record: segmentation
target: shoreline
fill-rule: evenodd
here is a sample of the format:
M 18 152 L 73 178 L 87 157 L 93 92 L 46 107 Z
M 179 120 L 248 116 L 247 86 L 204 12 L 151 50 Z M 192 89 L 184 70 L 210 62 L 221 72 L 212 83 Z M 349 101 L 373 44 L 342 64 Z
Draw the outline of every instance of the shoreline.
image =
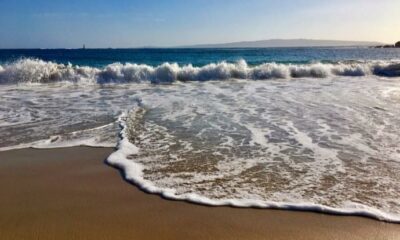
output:
M 158 195 L 148 194 L 129 184 L 122 178 L 121 171 L 105 164 L 105 160 L 115 149 L 109 148 L 72 147 L 57 149 L 23 149 L 0 152 L 0 171 L 1 175 L 0 188 L 2 198 L 0 198 L 0 239 L 155 239 L 400 239 L 400 225 L 382 222 L 365 217 L 333 215 L 310 212 L 269 209 L 243 208 L 224 206 L 207 206 L 190 203 L 186 201 L 167 200 Z

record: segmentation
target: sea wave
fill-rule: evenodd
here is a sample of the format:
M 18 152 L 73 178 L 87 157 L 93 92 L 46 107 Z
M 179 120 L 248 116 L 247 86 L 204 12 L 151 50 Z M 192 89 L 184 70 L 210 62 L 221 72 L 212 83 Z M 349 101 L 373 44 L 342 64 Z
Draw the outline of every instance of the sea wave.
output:
M 98 68 L 86 66 L 77 66 L 70 64 L 61 64 L 35 59 L 21 59 L 11 63 L 0 65 L 0 84 L 42 83 L 67 82 L 93 84 L 120 83 L 140 83 L 144 82 L 157 83 L 169 83 L 177 81 L 198 81 L 240 79 L 265 80 L 272 79 L 313 78 L 324 78 L 332 76 L 347 76 L 352 77 L 372 75 L 386 77 L 400 77 L 400 61 L 380 61 L 323 63 L 295 64 L 266 63 L 254 66 L 249 65 L 246 61 L 242 60 L 235 63 L 222 62 L 218 63 L 212 63 L 204 66 L 198 67 L 191 65 L 180 65 L 176 63 L 165 63 L 158 66 L 152 66 L 143 64 L 127 63 L 113 63 L 102 68 Z

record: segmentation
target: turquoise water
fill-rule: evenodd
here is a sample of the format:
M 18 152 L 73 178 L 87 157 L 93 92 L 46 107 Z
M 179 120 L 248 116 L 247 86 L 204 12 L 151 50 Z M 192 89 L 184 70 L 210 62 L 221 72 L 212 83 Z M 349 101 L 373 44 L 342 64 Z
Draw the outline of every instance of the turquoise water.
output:
M 310 63 L 314 61 L 331 62 L 354 60 L 385 60 L 400 59 L 400 49 L 349 48 L 266 48 L 264 49 L 105 49 L 67 50 L 63 49 L 45 50 L 34 49 L 30 50 L 0 50 L 0 63 L 14 61 L 20 58 L 37 58 L 42 60 L 65 64 L 70 63 L 74 65 L 100 67 L 117 62 L 144 64 L 152 66 L 156 66 L 166 62 L 177 63 L 181 65 L 192 64 L 195 66 L 203 66 L 207 64 L 224 61 L 233 62 L 243 59 L 250 65 L 256 65 L 267 62 L 290 63 Z

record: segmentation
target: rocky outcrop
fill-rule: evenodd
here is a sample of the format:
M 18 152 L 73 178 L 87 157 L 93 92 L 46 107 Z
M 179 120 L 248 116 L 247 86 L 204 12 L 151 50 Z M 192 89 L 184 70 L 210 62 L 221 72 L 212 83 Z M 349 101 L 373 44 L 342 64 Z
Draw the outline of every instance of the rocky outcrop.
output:
M 400 41 L 398 42 L 393 45 L 381 45 L 374 47 L 377 48 L 400 48 Z
M 394 48 L 394 45 L 378 45 L 380 46 L 376 46 L 375 48 Z

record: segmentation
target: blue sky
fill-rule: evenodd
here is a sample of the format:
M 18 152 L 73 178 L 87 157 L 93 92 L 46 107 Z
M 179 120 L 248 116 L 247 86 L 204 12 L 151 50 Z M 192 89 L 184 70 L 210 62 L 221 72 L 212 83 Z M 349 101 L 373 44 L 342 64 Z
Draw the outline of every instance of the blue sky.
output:
M 140 1 L 129 0 L 0 0 L 0 48 L 52 48 L 63 47 L 70 48 L 81 47 L 84 42 L 89 47 L 128 47 L 153 46 L 171 46 L 204 43 L 218 43 L 248 40 L 257 40 L 273 38 L 303 38 L 349 40 L 366 40 L 386 42 L 390 43 L 400 39 L 400 0 L 337 0 L 333 1 L 299 0 L 282 0 L 278 1 L 264 0 L 153 0 Z

